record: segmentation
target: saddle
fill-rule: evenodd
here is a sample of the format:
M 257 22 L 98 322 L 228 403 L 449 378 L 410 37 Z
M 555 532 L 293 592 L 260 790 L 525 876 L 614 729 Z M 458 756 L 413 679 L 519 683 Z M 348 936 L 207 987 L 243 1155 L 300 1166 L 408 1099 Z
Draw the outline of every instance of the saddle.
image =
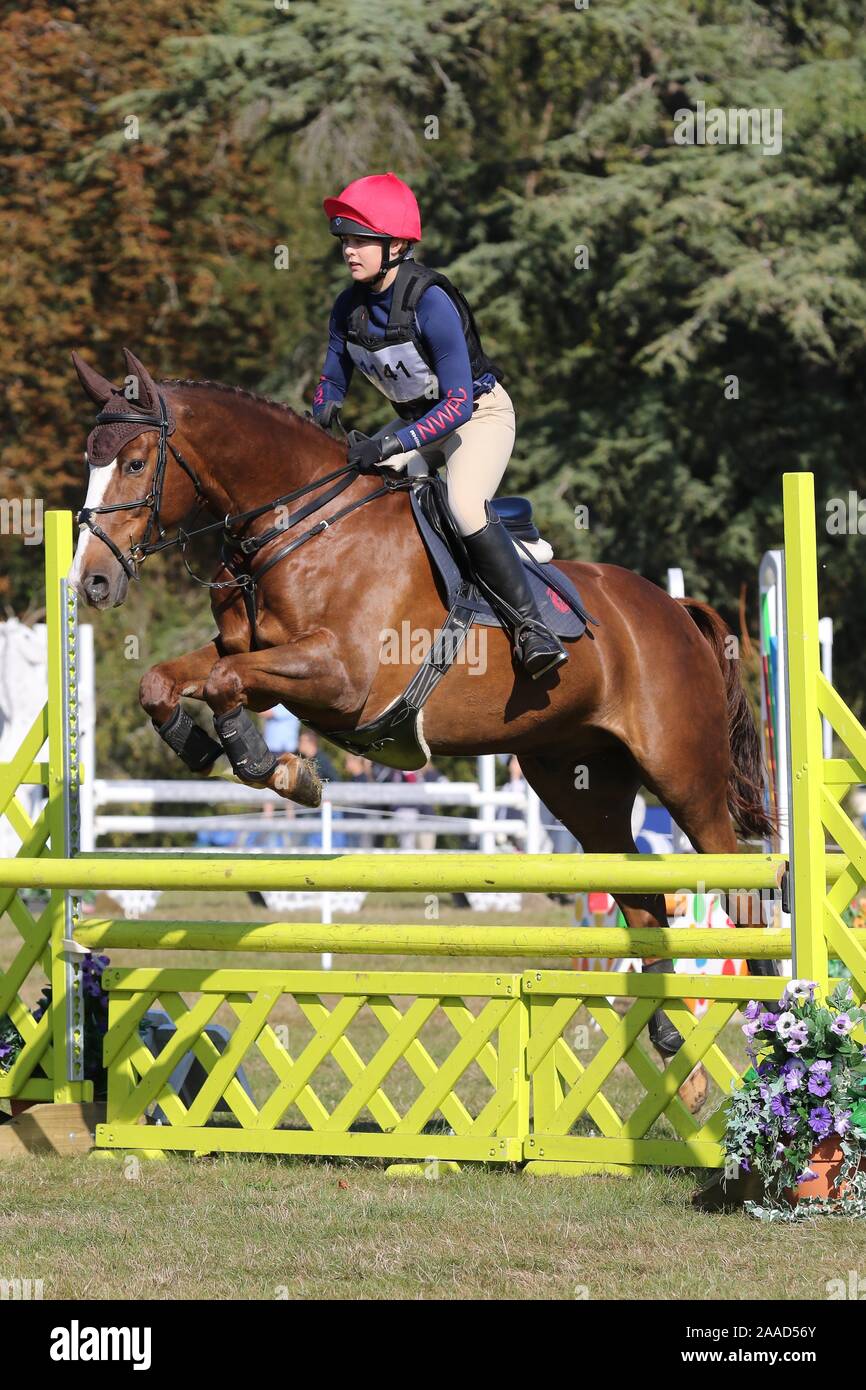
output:
M 448 613 L 425 658 L 402 694 L 373 720 L 352 730 L 317 730 L 345 750 L 403 770 L 419 770 L 430 759 L 430 750 L 423 736 L 421 714 L 423 705 L 458 657 L 471 626 L 506 627 L 493 602 L 481 595 L 473 578 L 467 551 L 448 503 L 445 481 L 433 470 L 409 481 L 410 506 Z M 553 553 L 534 525 L 530 500 L 522 497 L 504 497 L 492 502 L 518 549 L 543 621 L 563 640 L 577 641 L 597 620 L 587 612 L 573 583 L 549 565 Z
M 474 611 L 473 622 L 490 627 L 505 626 L 492 604 L 476 588 L 466 548 L 448 504 L 446 484 L 437 472 L 414 480 L 410 493 L 413 514 L 436 576 L 440 579 L 446 606 L 450 608 L 463 588 L 470 590 Z M 535 525 L 529 499 L 516 496 L 493 499 L 491 504 L 515 542 L 543 621 L 560 638 L 574 641 L 584 633 L 588 617 L 576 588 L 562 573 L 545 568 L 553 553 L 548 543 L 542 540 Z

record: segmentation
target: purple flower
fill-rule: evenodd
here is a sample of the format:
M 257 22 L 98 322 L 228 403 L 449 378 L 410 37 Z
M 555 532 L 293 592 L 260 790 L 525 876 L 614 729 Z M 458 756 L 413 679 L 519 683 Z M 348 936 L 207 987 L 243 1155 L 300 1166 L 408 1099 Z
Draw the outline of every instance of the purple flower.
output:
M 852 1031 L 854 1024 L 847 1013 L 840 1013 L 832 1022 L 830 1026 L 832 1031 L 839 1036 L 845 1036 Z
M 841 1136 L 845 1134 L 850 1127 L 850 1117 L 852 1113 L 850 1109 L 837 1110 L 834 1114 L 834 1127 L 837 1133 Z
M 817 1097 L 824 1097 L 831 1091 L 831 1082 L 829 1076 L 820 1073 L 818 1076 L 810 1076 L 808 1083 L 808 1089 L 809 1093 Z
M 784 1096 L 774 1095 L 770 1102 L 770 1109 L 773 1114 L 779 1117 L 786 1117 L 790 1112 L 790 1103 Z
M 770 1012 L 765 1012 L 760 1015 L 760 1025 L 763 1030 L 767 1032 L 775 1032 L 778 1014 Z
M 742 1171 L 749 1172 L 751 1171 L 749 1162 L 747 1158 L 744 1157 L 739 1160 L 739 1167 Z
M 787 1116 L 782 1122 L 782 1131 L 789 1136 L 795 1135 L 799 1127 L 799 1117 L 792 1113 Z
M 757 1033 L 762 1029 L 759 1021 L 753 1020 L 742 1025 L 742 1031 L 745 1036 L 750 1039 L 754 1038 Z
M 760 1002 L 755 1000 L 750 1000 L 743 1012 L 746 1019 L 750 1021 L 756 1020 L 759 1016 L 762 1010 L 762 1006 Z
M 810 1127 L 818 1138 L 824 1138 L 831 1133 L 833 1125 L 832 1115 L 827 1107 L 816 1107 L 810 1112 L 809 1123 Z
M 805 1072 L 805 1064 L 798 1058 L 791 1058 L 782 1065 L 780 1072 L 784 1079 L 785 1087 L 789 1094 L 799 1089 Z
M 799 1175 L 797 1179 L 797 1183 L 804 1182 L 815 1180 L 819 1175 L 808 1167 L 804 1172 Z
M 810 1094 L 820 1098 L 826 1097 L 832 1088 L 829 1079 L 819 1078 L 810 1078 L 808 1085 L 808 1090 Z
M 805 1064 L 800 1058 L 791 1058 L 784 1062 L 780 1069 L 780 1073 L 785 1076 L 791 1073 L 796 1073 L 801 1077 L 805 1070 Z

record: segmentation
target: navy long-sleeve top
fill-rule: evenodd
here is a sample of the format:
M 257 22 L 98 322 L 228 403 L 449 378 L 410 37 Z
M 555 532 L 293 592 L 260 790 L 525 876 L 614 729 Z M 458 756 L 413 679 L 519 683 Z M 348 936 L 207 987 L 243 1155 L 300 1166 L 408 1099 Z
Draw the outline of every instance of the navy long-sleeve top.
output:
M 420 295 L 415 312 L 416 328 L 439 384 L 440 398 L 424 416 L 394 431 L 406 451 L 440 441 L 471 418 L 474 400 L 493 388 L 497 382 L 491 372 L 473 382 L 468 351 L 458 310 L 441 286 L 431 285 Z M 328 348 L 323 372 L 313 398 L 313 415 L 328 401 L 342 403 L 347 393 L 354 367 L 346 342 L 348 320 L 354 301 L 352 286 L 338 296 L 330 318 Z M 394 284 L 381 293 L 367 292 L 369 332 L 372 337 L 383 337 L 388 323 Z

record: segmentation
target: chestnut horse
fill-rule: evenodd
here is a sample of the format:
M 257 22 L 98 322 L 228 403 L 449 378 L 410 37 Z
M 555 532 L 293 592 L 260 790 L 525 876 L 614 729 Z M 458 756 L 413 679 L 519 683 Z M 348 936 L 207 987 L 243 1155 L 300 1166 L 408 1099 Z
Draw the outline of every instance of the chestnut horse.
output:
M 635 852 L 631 810 L 641 784 L 657 795 L 700 853 L 736 853 L 738 837 L 767 837 L 772 827 L 763 809 L 760 747 L 729 629 L 714 608 L 688 599 L 675 600 L 649 580 L 617 564 L 559 561 L 556 567 L 572 579 L 598 625 L 569 647 L 569 663 L 535 682 L 514 667 L 507 634 L 488 628 L 484 674 L 458 660 L 423 708 L 423 738 L 433 754 L 516 753 L 529 784 L 588 852 Z M 264 712 L 279 702 L 326 733 L 367 723 L 400 695 L 414 673 L 412 658 L 382 660 L 382 635 L 409 620 L 412 630 L 436 634 L 446 611 L 405 494 L 395 489 L 349 512 L 346 504 L 383 489 L 379 476 L 352 476 L 350 486 L 312 513 L 301 529 L 330 518 L 331 524 L 265 572 L 254 588 L 254 632 L 235 569 L 219 568 L 212 595 L 217 634 L 202 647 L 151 668 L 141 680 L 140 704 L 177 752 L 191 726 L 196 747 L 184 746 L 188 766 L 206 766 L 221 748 L 181 711 L 184 697 L 206 703 L 226 751 L 254 727 L 246 711 Z M 301 505 L 324 494 L 308 489 L 346 468 L 345 446 L 286 406 L 213 382 L 154 381 L 138 359 L 124 349 L 134 400 L 73 355 L 83 388 L 108 417 L 91 436 L 89 492 L 71 582 L 89 606 L 105 608 L 121 604 L 154 539 L 183 524 L 199 503 L 217 520 L 261 509 L 242 529 L 245 536 L 262 535 L 274 526 L 273 498 L 297 490 Z M 319 789 L 311 767 L 290 753 L 258 779 L 255 746 L 240 775 L 298 801 L 317 805 Z M 616 895 L 629 927 L 667 926 L 663 894 Z M 281 530 L 246 566 L 254 574 L 264 570 L 294 532 Z M 101 451 L 99 430 L 124 430 L 117 453 Z

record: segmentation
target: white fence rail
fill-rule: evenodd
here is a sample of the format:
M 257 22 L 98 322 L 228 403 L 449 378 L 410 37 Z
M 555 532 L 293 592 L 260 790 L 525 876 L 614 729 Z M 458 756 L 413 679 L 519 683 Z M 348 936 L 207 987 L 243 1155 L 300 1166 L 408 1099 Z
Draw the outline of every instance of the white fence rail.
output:
M 113 833 L 139 835 L 228 832 L 251 839 L 260 835 L 290 843 L 293 839 L 314 840 L 324 850 L 328 831 L 349 840 L 378 835 L 449 835 L 494 845 L 508 839 L 529 853 L 538 852 L 543 838 L 538 797 L 530 790 L 484 788 L 478 783 L 327 783 L 321 808 L 314 811 L 292 806 L 273 793 L 217 778 L 194 781 L 95 780 L 92 792 L 93 819 L 84 828 L 85 847 L 94 848 L 97 839 Z M 129 808 L 178 805 L 234 808 L 214 815 L 149 814 Z M 481 812 L 476 817 L 436 814 L 444 806 L 464 807 Z M 103 807 L 127 807 L 124 813 L 105 813 Z M 250 812 L 235 809 L 250 806 Z

